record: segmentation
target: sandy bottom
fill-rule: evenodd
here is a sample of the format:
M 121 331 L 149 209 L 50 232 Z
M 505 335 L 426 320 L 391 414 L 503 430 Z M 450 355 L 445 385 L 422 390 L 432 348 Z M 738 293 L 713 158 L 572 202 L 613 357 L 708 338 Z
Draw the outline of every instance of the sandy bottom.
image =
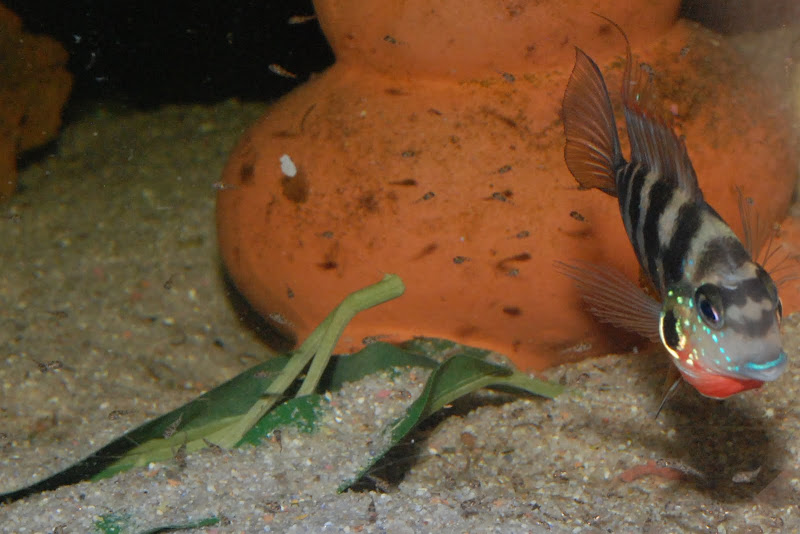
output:
M 0 506 L 0 532 L 98 532 L 97 523 L 117 519 L 133 532 L 215 516 L 222 522 L 202 532 L 707 532 L 786 532 L 800 530 L 800 414 L 795 399 L 800 398 L 800 375 L 796 364 L 776 383 L 723 402 L 709 400 L 684 387 L 656 420 L 651 416 L 658 404 L 667 361 L 661 353 L 612 356 L 551 370 L 547 375 L 571 388 L 555 401 L 481 394 L 458 403 L 417 432 L 370 482 L 373 488 L 336 494 L 337 484 L 353 475 L 374 449 L 383 425 L 399 415 L 425 382 L 421 371 L 371 376 L 332 395 L 319 431 L 309 434 L 285 428 L 280 441 L 234 451 L 202 451 L 187 458 L 132 471 L 98 483 L 83 483 Z M 172 107 L 149 113 L 122 113 L 98 108 L 66 128 L 56 153 L 24 170 L 24 190 L 0 210 L 0 491 L 14 490 L 67 466 L 132 427 L 176 407 L 270 355 L 256 330 L 241 322 L 220 275 L 214 233 L 214 186 L 227 154 L 244 128 L 262 114 L 264 106 L 230 102 L 211 107 Z M 798 355 L 800 317 L 785 321 L 785 347 L 793 360 Z

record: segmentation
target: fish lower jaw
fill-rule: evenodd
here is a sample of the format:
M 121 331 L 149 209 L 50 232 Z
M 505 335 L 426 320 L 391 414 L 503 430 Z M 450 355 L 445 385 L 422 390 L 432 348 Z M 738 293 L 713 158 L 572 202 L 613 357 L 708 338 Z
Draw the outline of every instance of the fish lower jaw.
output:
M 694 368 L 690 370 L 686 370 L 679 368 L 679 369 L 684 380 L 691 385 L 702 395 L 710 398 L 719 399 L 723 399 L 744 391 L 759 388 L 765 381 L 754 379 L 730 376 L 719 374 L 711 371 Z
M 776 381 L 786 370 L 788 366 L 788 360 L 785 352 L 780 351 L 774 359 L 764 361 L 760 361 L 755 357 L 733 368 L 706 367 L 702 366 L 689 366 L 677 365 L 684 379 L 705 395 L 717 398 L 725 398 L 712 395 L 707 395 L 704 390 L 719 388 L 723 390 L 737 388 L 736 383 L 747 384 L 748 388 L 743 386 L 740 391 L 757 387 L 762 383 Z

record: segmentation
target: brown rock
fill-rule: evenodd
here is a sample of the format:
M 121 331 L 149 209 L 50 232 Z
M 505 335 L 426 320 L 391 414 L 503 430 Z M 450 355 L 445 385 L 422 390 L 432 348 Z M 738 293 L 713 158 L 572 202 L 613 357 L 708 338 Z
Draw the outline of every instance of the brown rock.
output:
M 69 95 L 72 83 L 72 77 L 65 67 L 68 57 L 63 47 L 51 37 L 32 35 L 24 32 L 19 17 L 0 3 L 0 201 L 8 199 L 16 187 L 16 158 L 19 153 L 41 145 L 53 139 L 61 125 L 61 111 Z

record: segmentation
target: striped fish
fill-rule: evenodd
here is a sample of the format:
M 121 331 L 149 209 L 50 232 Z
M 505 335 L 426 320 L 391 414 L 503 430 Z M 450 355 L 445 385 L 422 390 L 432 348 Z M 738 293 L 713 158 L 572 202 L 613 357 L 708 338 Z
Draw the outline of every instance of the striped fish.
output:
M 622 93 L 625 120 L 631 147 L 630 162 L 623 157 L 610 98 L 600 69 L 588 55 L 576 47 L 576 62 L 565 92 L 563 110 L 566 137 L 565 158 L 568 167 L 582 189 L 596 188 L 618 198 L 623 223 L 642 270 L 661 297 L 658 302 L 614 270 L 585 263 L 558 266 L 562 272 L 575 279 L 585 301 L 598 319 L 661 342 L 671 356 L 680 376 L 707 397 L 723 398 L 777 379 L 787 367 L 787 357 L 782 347 L 780 328 L 782 306 L 773 280 L 715 210 L 704 199 L 684 143 L 673 131 L 669 118 L 658 111 L 645 68 L 632 80 L 632 56 L 625 34 L 627 57 Z

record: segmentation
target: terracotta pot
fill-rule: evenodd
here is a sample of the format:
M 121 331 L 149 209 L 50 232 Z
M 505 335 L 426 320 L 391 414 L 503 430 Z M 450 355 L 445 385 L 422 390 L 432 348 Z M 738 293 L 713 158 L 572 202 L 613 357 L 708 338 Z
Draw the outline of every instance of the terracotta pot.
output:
M 219 242 L 223 260 L 240 291 L 266 317 L 301 339 L 349 292 L 380 279 L 384 272 L 398 273 L 408 286 L 405 296 L 360 315 L 345 332 L 339 350 L 356 348 L 365 337 L 398 340 L 418 335 L 443 337 L 504 352 L 523 368 L 537 368 L 630 345 L 631 340 L 597 323 L 584 311 L 571 282 L 553 270 L 554 259 L 609 262 L 635 278 L 638 268 L 613 198 L 596 191 L 579 191 L 564 163 L 560 104 L 578 44 L 603 67 L 612 93 L 618 96 L 624 43 L 617 30 L 589 11 L 600 11 L 626 28 L 637 58 L 645 58 L 656 70 L 665 105 L 677 115 L 706 196 L 728 220 L 736 221 L 736 185 L 755 199 L 763 220 L 780 220 L 789 206 L 795 165 L 787 124 L 719 36 L 675 18 L 679 2 L 606 3 L 545 1 L 532 5 L 501 5 L 477 1 L 352 2 L 346 7 L 330 0 L 315 2 L 321 23 L 337 55 L 337 64 L 274 104 L 268 113 L 244 135 L 228 161 L 218 199 Z M 287 177 L 280 160 L 286 154 L 297 167 L 297 175 Z

